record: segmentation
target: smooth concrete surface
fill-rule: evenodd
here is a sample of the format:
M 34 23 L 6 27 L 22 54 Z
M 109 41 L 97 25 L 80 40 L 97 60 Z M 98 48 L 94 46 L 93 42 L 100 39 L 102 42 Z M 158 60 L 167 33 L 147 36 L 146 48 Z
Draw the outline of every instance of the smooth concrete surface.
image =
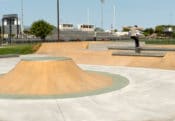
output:
M 130 80 L 130 84 L 126 87 L 116 91 L 95 96 L 91 96 L 79 98 L 62 99 L 38 100 L 18 100 L 0 99 L 0 121 L 175 121 L 175 71 L 154 69 L 134 68 L 122 67 L 108 66 L 86 65 L 78 65 L 83 69 L 87 70 L 96 71 L 108 72 L 114 74 L 119 74 L 126 77 Z M 7 59 L 0 59 L 0 73 L 4 73 L 7 72 L 15 66 L 15 64 L 19 62 L 19 58 L 9 58 Z

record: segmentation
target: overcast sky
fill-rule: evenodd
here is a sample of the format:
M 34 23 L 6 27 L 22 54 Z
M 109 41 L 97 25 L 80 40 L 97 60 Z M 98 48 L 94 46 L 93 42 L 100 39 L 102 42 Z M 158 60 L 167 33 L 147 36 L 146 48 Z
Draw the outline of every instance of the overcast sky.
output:
M 151 27 L 162 24 L 175 24 L 175 0 L 105 0 L 104 7 L 104 29 L 110 29 L 113 22 L 114 11 L 113 9 L 115 5 L 116 9 L 116 14 L 115 21 L 117 29 L 121 30 L 122 26 L 134 25 L 136 24 L 142 26 L 146 28 Z M 60 19 L 61 23 L 68 23 L 79 24 L 88 23 L 88 19 L 90 24 L 95 24 L 93 25 L 101 27 L 101 5 L 100 0 L 60 0 Z M 29 26 L 35 21 L 39 19 L 43 19 L 54 25 L 58 24 L 57 23 L 56 14 L 56 0 L 24 0 L 24 25 Z M 7 14 L 17 13 L 21 18 L 21 0 L 0 0 L 0 16 Z M 89 10 L 89 18 L 88 15 L 88 8 Z

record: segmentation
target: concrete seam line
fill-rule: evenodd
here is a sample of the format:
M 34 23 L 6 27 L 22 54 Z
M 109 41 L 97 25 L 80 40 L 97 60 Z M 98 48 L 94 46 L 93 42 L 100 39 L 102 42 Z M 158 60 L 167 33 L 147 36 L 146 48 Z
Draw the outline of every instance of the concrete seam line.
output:
M 57 101 L 56 99 L 56 104 L 59 111 L 63 119 L 63 121 L 66 121 L 63 111 L 62 111 L 60 106 L 58 102 Z

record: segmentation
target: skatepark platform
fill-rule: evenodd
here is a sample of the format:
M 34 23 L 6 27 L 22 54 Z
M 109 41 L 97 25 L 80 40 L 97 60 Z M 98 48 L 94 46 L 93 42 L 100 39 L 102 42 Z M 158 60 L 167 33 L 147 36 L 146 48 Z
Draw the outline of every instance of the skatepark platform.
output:
M 155 47 L 141 47 L 140 50 L 143 51 L 175 51 L 175 48 L 167 48 L 163 47 L 165 48 Z M 110 50 L 135 50 L 135 47 L 128 47 L 130 46 L 126 47 L 121 47 L 115 46 L 111 46 L 107 48 Z
M 140 47 L 139 50 L 140 48 L 140 53 L 133 52 L 135 51 L 135 47 L 124 47 L 112 46 L 107 48 L 110 50 L 117 50 L 117 51 L 112 53 L 113 56 L 135 56 L 150 57 L 163 57 L 165 56 L 167 52 L 175 52 L 175 49 L 173 48 L 169 48 L 153 47 Z
M 158 52 L 143 52 L 137 53 L 133 51 L 126 51 L 128 52 L 123 51 L 119 52 L 121 51 L 117 52 L 113 52 L 112 55 L 113 56 L 135 56 L 148 57 L 164 57 L 166 53 Z
M 128 86 L 120 90 L 107 93 L 102 93 L 99 95 L 92 95 L 76 98 L 68 97 L 69 99 L 46 98 L 42 99 L 38 98 L 34 100 L 28 97 L 29 99 L 15 99 L 10 95 L 4 95 L 11 99 L 3 98 L 2 93 L 0 96 L 0 116 L 2 121 L 65 121 L 175 121 L 174 111 L 175 112 L 175 75 L 175 52 L 167 52 L 163 58 L 159 57 L 149 57 L 125 56 L 111 56 L 111 51 L 95 51 L 78 48 L 77 43 L 74 45 L 71 43 L 61 43 L 57 44 L 45 43 L 41 46 L 40 53 L 44 54 L 70 57 L 78 64 L 81 69 L 99 72 L 100 71 L 105 72 L 100 75 L 104 75 L 107 73 L 114 75 L 119 74 L 128 78 L 130 82 Z M 19 69 L 19 58 L 6 58 L 0 59 L 0 74 L 4 74 L 0 79 L 1 79 L 8 75 L 9 70 Z M 39 80 L 38 83 L 33 81 L 21 83 L 13 80 L 13 78 L 10 80 L 4 80 L 10 83 L 1 88 L 14 88 L 18 85 L 18 90 L 20 91 L 30 87 L 25 85 L 34 85 L 40 89 L 45 83 Z M 43 60 L 43 65 L 40 64 L 39 68 L 44 71 L 37 74 L 41 76 L 46 73 L 44 68 L 45 64 L 47 65 L 49 61 L 54 61 L 50 59 L 51 60 Z M 30 68 L 22 65 L 21 68 L 32 72 L 36 67 L 32 63 Z M 36 80 L 34 75 L 30 74 L 30 78 Z M 52 87 L 49 80 L 48 87 Z M 23 71 L 17 74 L 23 75 Z M 163 70 L 169 68 L 173 70 Z M 27 62 L 31 62 L 30 58 Z M 58 70 L 58 66 L 54 66 Z M 113 76 L 107 75 L 105 75 L 111 77 Z M 66 70 L 69 71 L 68 67 Z M 9 84 L 12 83 L 11 86 Z

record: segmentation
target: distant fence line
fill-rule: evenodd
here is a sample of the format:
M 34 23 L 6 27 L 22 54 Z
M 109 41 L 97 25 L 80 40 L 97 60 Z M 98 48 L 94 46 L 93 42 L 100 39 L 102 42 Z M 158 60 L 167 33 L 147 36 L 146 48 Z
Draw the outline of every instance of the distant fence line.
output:
M 76 31 L 61 31 L 60 34 L 60 41 L 95 41 L 112 40 L 128 40 L 129 38 L 129 36 L 123 36 L 117 37 L 119 36 L 112 34 L 114 33 L 104 32 L 92 32 Z M 59 41 L 57 39 L 57 33 L 55 32 L 54 34 L 47 36 L 45 40 L 41 40 L 40 38 L 17 38 L 19 39 L 12 38 L 11 41 L 12 43 L 31 43 L 48 42 L 55 42 Z M 10 41 L 7 37 L 6 39 L 2 40 L 0 40 L 2 45 L 3 42 L 4 43 L 9 43 Z
M 122 36 L 118 37 L 116 34 L 108 32 L 101 32 L 89 31 L 91 32 L 85 31 L 60 31 L 60 39 L 66 41 L 80 40 L 83 41 L 89 40 L 87 41 L 94 40 L 114 40 L 123 39 L 123 38 L 127 39 L 130 37 L 126 36 Z M 57 33 L 53 34 L 47 37 L 47 39 L 53 39 L 53 40 L 57 38 Z

